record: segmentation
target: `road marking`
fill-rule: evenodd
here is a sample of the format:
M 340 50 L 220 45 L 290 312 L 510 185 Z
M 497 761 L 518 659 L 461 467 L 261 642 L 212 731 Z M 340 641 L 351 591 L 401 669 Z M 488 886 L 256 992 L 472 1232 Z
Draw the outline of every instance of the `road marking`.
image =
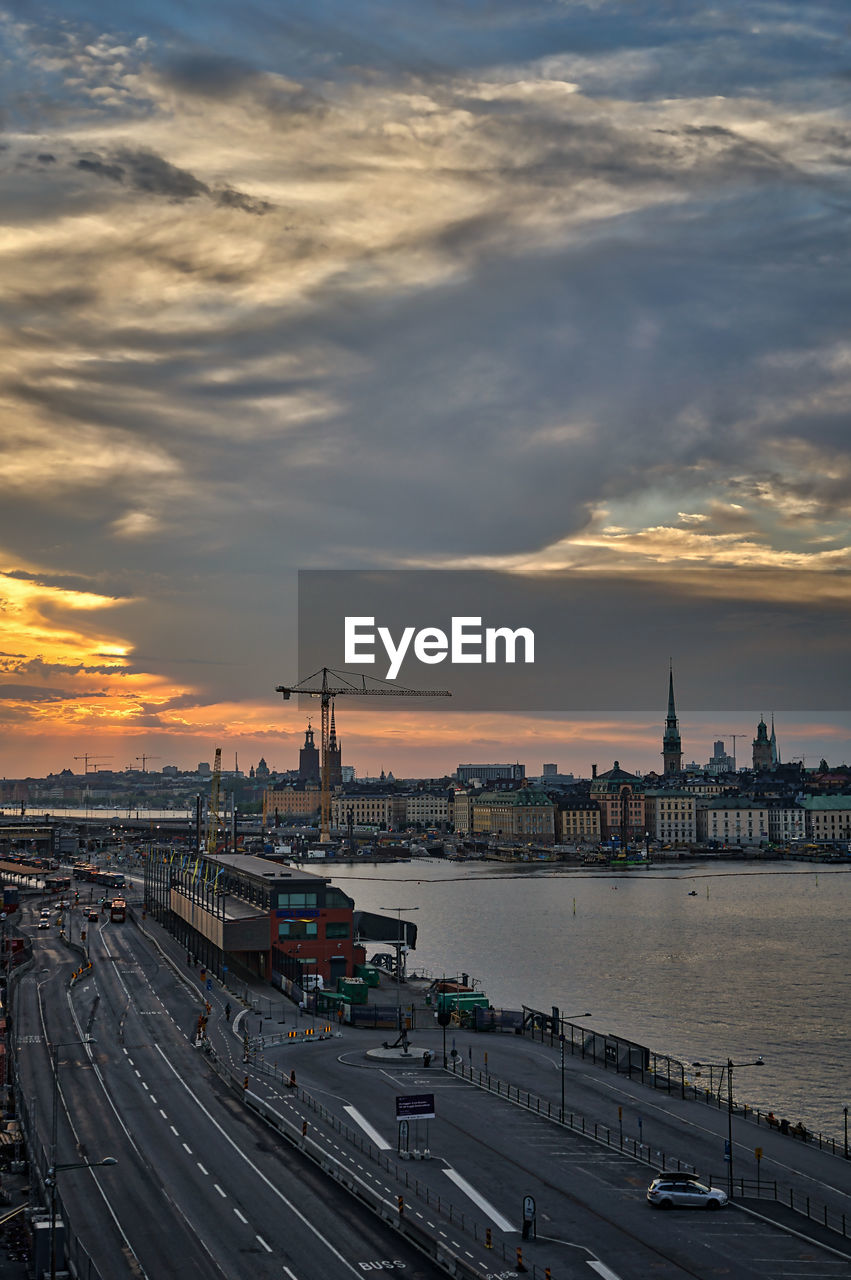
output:
M 380 1149 L 385 1150 L 390 1148 L 391 1144 L 384 1139 L 378 1132 L 354 1106 L 346 1105 L 343 1109 L 353 1120 L 360 1127 L 361 1127 L 374 1144 Z
M 204 1166 L 200 1162 L 196 1162 L 197 1166 L 204 1175 L 207 1176 L 208 1172 Z
M 595 1260 L 587 1260 L 587 1265 L 605 1280 L 620 1280 L 619 1276 L 602 1262 Z
M 161 1115 L 164 1119 L 167 1119 L 167 1114 L 164 1110 L 160 1108 L 159 1110 Z
M 150 1098 L 150 1099 L 155 1106 L 157 1103 L 157 1099 L 151 1093 Z
M 361 1275 L 330 1242 L 323 1236 L 321 1232 L 279 1189 L 250 1159 L 204 1105 L 172 1064 L 159 1045 L 155 1045 L 156 1050 L 165 1064 L 208 1120 L 265 1185 L 272 1191 L 317 1239 L 338 1261 L 348 1274 L 359 1276 Z
M 214 1184 L 215 1188 L 222 1198 L 227 1198 L 226 1192 L 223 1190 L 219 1184 Z
M 235 1215 L 239 1217 L 241 1221 L 245 1224 L 247 1224 L 247 1218 L 241 1213 L 239 1209 L 234 1208 Z
M 297 1280 L 297 1278 L 290 1268 L 285 1265 L 284 1264 L 283 1269 L 292 1280 Z
M 179 1136 L 178 1130 L 177 1130 L 175 1126 L 171 1125 L 170 1126 L 171 1130 L 175 1136 Z
M 260 1244 L 265 1250 L 271 1254 L 273 1252 L 272 1248 L 268 1245 L 262 1237 L 256 1234 L 256 1238 Z
M 459 1188 L 465 1194 L 502 1230 L 508 1232 L 514 1232 L 519 1229 L 506 1218 L 479 1193 L 459 1174 L 453 1169 L 446 1167 L 443 1171 Z
M 182 1144 L 187 1153 L 191 1155 L 192 1153 L 191 1149 L 188 1145 L 188 1144 L 184 1142 Z

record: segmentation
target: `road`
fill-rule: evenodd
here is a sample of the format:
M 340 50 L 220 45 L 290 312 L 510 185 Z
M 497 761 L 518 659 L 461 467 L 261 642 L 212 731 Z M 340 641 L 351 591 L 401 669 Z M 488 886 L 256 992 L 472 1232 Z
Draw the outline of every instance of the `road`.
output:
M 250 1261 L 251 1274 L 304 1279 L 400 1269 L 413 1278 L 443 1273 L 259 1121 L 257 1111 L 304 1137 L 302 1144 L 319 1158 L 346 1170 L 385 1207 L 403 1195 L 404 1212 L 482 1276 L 514 1275 L 518 1247 L 528 1268 L 561 1280 L 601 1275 L 610 1280 L 713 1280 L 722 1274 L 740 1280 L 851 1278 L 851 1263 L 734 1207 L 719 1213 L 654 1213 L 644 1201 L 651 1166 L 530 1112 L 435 1065 L 367 1058 L 384 1034 L 348 1029 L 326 1040 L 285 1045 L 243 1065 L 243 1034 L 256 1034 L 261 1020 L 212 982 L 209 992 L 164 931 L 148 923 L 155 947 L 134 924 L 110 925 L 100 921 L 89 936 L 94 968 L 66 992 L 67 949 L 51 934 L 37 934 L 45 958 L 24 981 L 17 1030 L 21 1064 L 47 1136 L 52 1084 L 44 1043 L 78 1042 L 62 1050 L 59 1160 L 116 1156 L 119 1168 L 66 1174 L 61 1186 L 76 1228 L 90 1244 L 105 1278 L 122 1256 L 131 1275 L 243 1276 Z M 617 1132 L 619 1105 L 626 1131 L 689 1163 L 722 1178 L 726 1113 L 677 1100 L 574 1059 L 565 1062 L 565 1101 L 570 1111 L 600 1118 Z M 557 1049 L 513 1037 L 460 1035 L 460 1061 L 558 1101 L 562 1068 Z M 434 1094 L 437 1117 L 410 1138 L 429 1158 L 403 1160 L 396 1151 L 395 1099 L 399 1094 Z M 818 1198 L 846 1202 L 849 1165 L 796 1145 L 794 1155 Z M 765 1145 L 764 1177 L 774 1177 L 790 1159 L 790 1141 L 772 1133 L 738 1127 L 735 1158 L 741 1170 L 753 1135 Z M 210 1001 L 208 1029 L 220 1069 L 248 1079 L 244 1096 L 229 1090 L 193 1045 L 197 1016 Z M 532 1200 L 536 1210 L 534 1238 L 521 1238 L 522 1206 Z M 430 1030 L 416 1038 L 440 1056 L 439 1032 Z M 305 1025 L 291 1010 L 284 1031 Z M 234 1002 L 232 1022 L 223 1015 L 227 1000 Z M 88 1033 L 97 1041 L 86 1049 L 78 1044 Z
M 60 1189 L 73 1223 L 105 1280 L 117 1275 L 242 1278 L 246 1275 L 311 1280 L 364 1274 L 364 1265 L 380 1261 L 421 1280 L 443 1273 L 289 1146 L 284 1146 L 213 1077 L 191 1041 L 198 1004 L 133 927 L 103 924 L 89 926 L 93 969 L 68 992 L 65 983 L 72 966 L 58 936 L 39 934 L 39 959 L 33 973 L 24 977 L 17 1004 L 18 1059 L 24 1093 L 34 1100 L 42 1141 L 49 1152 L 53 1086 L 48 1044 L 59 1045 L 59 1103 L 57 1157 L 59 1163 L 115 1157 L 118 1167 L 60 1173 Z

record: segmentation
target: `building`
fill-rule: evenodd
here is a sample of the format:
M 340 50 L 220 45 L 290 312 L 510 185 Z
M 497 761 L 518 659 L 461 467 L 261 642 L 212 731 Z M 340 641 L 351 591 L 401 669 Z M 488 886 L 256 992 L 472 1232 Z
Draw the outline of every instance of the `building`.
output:
M 526 788 L 522 789 L 480 793 L 473 798 L 472 813 L 472 829 L 475 834 L 522 842 L 553 843 L 555 830 L 555 808 L 547 793 Z
M 768 735 L 767 726 L 762 716 L 757 728 L 757 735 L 752 744 L 752 761 L 754 773 L 758 773 L 770 770 L 772 763 L 772 747 Z
M 562 843 L 599 843 L 601 838 L 600 807 L 596 800 L 587 798 L 567 799 L 558 802 L 558 830 L 559 838 Z
M 557 763 L 543 763 L 542 768 L 542 779 L 546 780 L 555 779 L 558 775 L 558 768 Z
M 145 908 L 203 965 L 222 978 L 226 972 L 264 977 L 271 981 L 291 980 L 303 987 L 305 974 L 320 973 L 326 984 L 334 985 L 340 976 L 353 976 L 355 963 L 363 963 L 364 950 L 354 942 L 354 901 L 321 876 L 256 857 L 217 855 L 191 859 L 168 850 L 145 860 Z
M 354 827 L 367 826 L 389 831 L 402 829 L 406 826 L 407 797 L 392 793 L 372 794 L 368 793 L 352 794 L 339 793 L 331 797 L 331 826 L 340 829 L 348 827 L 350 812 Z
M 706 767 L 706 771 L 714 776 L 729 773 L 735 772 L 735 759 L 726 753 L 724 740 L 715 740 L 712 757 Z
M 653 838 L 662 844 L 677 846 L 693 844 L 696 840 L 696 802 L 694 793 L 685 789 L 647 789 L 645 796 L 645 811 L 648 831 Z
M 784 844 L 802 840 L 806 834 L 806 812 L 800 804 L 780 798 L 771 798 L 767 800 L 768 822 L 768 836 L 771 843 Z
M 675 708 L 672 670 L 672 666 L 669 671 L 669 684 L 668 707 L 662 746 L 663 764 L 663 771 L 665 775 L 679 773 L 682 769 L 682 747 L 678 721 Z
M 263 821 L 265 825 L 291 818 L 312 819 L 318 817 L 321 805 L 321 793 L 318 784 L 290 784 L 283 787 L 271 787 L 263 792 Z
M 472 820 L 472 807 L 475 794 L 471 789 L 458 786 L 454 789 L 452 803 L 452 821 L 455 832 L 460 835 L 465 836 L 470 835 L 473 829 Z
M 405 824 L 409 826 L 432 827 L 446 827 L 450 820 L 448 793 L 416 792 L 405 796 Z
M 483 784 L 489 782 L 501 781 L 512 782 L 523 782 L 526 776 L 525 766 L 518 763 L 513 764 L 459 764 L 456 771 L 456 777 L 459 782 L 466 783 L 477 781 Z
M 334 708 L 332 703 L 329 733 L 327 768 L 328 768 L 328 785 L 331 790 L 342 785 L 341 744 L 337 739 L 336 733 Z
M 800 799 L 800 806 L 805 816 L 805 833 L 807 839 L 815 842 L 824 841 L 828 842 L 847 841 L 851 840 L 851 794 L 833 794 L 825 796 L 806 796 Z
M 320 758 L 319 751 L 314 742 L 314 733 L 311 723 L 308 722 L 304 743 L 299 752 L 298 782 L 319 784 L 321 779 L 320 770 Z
M 623 843 L 643 840 L 647 831 L 645 816 L 644 783 L 640 777 L 622 770 L 617 759 L 612 769 L 597 776 L 595 766 L 590 788 L 590 796 L 599 804 L 601 816 L 601 839 L 606 840 L 616 839 Z
M 698 801 L 696 814 L 697 836 L 700 843 L 740 846 L 757 846 L 768 839 L 768 806 L 767 801 L 735 796 L 719 796 L 705 801 Z

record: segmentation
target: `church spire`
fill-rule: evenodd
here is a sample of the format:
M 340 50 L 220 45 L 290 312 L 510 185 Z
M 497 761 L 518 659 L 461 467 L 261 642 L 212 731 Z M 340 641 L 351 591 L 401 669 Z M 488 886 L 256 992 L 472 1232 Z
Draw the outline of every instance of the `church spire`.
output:
M 669 684 L 668 709 L 663 738 L 662 754 L 663 758 L 663 770 L 664 774 L 679 773 L 682 768 L 682 750 L 678 719 L 676 713 L 674 696 L 672 662 L 669 668 Z

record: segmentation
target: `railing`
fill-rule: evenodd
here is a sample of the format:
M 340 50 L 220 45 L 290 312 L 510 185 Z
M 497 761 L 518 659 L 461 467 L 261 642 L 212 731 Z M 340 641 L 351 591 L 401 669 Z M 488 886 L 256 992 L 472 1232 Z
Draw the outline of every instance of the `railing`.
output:
M 383 1199 L 373 1187 L 343 1167 L 337 1156 L 322 1152 L 316 1136 L 310 1134 L 306 1120 L 300 1127 L 244 1087 L 244 1077 L 219 1058 L 211 1047 L 207 1054 L 211 1067 L 234 1092 L 245 1099 L 246 1105 L 285 1138 L 356 1195 L 360 1201 L 404 1234 L 417 1239 L 420 1246 L 452 1276 L 481 1279 L 481 1272 L 454 1253 L 447 1260 L 440 1255 L 445 1246 L 420 1223 Z M 489 1251 L 495 1260 L 513 1268 L 518 1260 L 517 1248 L 494 1236 L 492 1231 L 413 1174 L 409 1167 L 387 1156 L 293 1082 L 294 1078 L 260 1057 L 252 1059 L 254 1069 L 285 1087 L 314 1117 L 355 1150 L 361 1159 L 366 1158 L 440 1218 Z M 551 1269 L 524 1262 L 525 1270 L 536 1280 L 556 1280 Z

